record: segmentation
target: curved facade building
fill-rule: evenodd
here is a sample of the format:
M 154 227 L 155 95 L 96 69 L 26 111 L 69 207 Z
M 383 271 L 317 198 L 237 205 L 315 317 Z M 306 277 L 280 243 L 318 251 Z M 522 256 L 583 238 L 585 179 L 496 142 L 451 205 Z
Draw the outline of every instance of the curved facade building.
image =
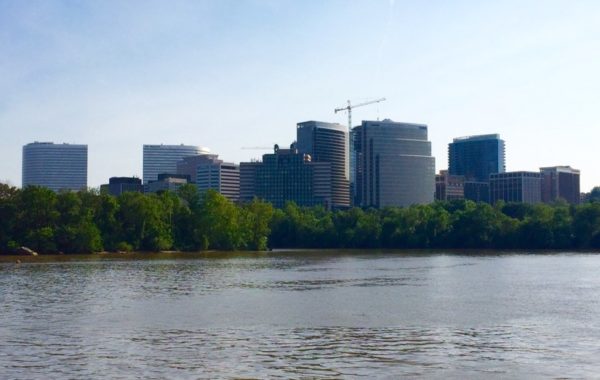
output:
M 419 124 L 399 123 L 387 119 L 382 121 L 363 121 L 362 125 L 354 128 L 352 132 L 353 136 L 355 158 L 356 198 L 356 204 L 365 207 L 409 206 L 415 204 L 424 204 L 433 202 L 435 191 L 435 159 L 431 155 L 431 144 L 427 139 L 427 126 Z
M 347 128 L 340 124 L 315 121 L 308 121 L 297 124 L 297 147 L 299 154 L 310 154 L 312 162 L 326 162 L 331 164 L 331 208 L 346 208 L 350 206 L 349 153 L 349 140 Z
M 173 174 L 177 173 L 177 163 L 185 157 L 211 153 L 209 149 L 196 146 L 180 145 L 143 145 L 143 183 L 146 184 L 152 181 L 156 181 L 159 174 L 164 174 L 166 173 Z
M 76 191 L 88 188 L 87 187 L 88 145 L 66 144 L 55 144 L 51 142 L 35 142 L 23 146 L 22 165 L 22 188 L 33 185 L 46 187 L 57 192 L 61 190 L 71 190 Z

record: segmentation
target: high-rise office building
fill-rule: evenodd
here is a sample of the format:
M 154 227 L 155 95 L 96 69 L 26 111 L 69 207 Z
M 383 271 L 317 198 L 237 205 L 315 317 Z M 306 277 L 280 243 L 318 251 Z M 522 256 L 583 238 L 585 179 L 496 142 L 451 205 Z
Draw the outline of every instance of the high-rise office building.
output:
M 22 165 L 22 187 L 33 185 L 46 187 L 54 191 L 67 190 L 77 191 L 87 188 L 88 149 L 87 145 L 70 144 L 55 144 L 51 142 L 35 142 L 23 146 Z
M 542 180 L 542 201 L 547 203 L 562 199 L 571 204 L 580 204 L 580 171 L 569 166 L 556 166 L 554 167 L 545 167 L 540 169 Z
M 358 134 L 351 131 L 349 137 L 350 141 L 349 154 L 349 159 L 350 177 L 349 175 L 350 183 L 350 195 L 351 205 L 355 206 L 359 205 L 358 201 L 357 182 L 356 180 L 358 156 L 359 152 L 357 152 L 356 147 L 359 146 L 358 138 Z
M 213 154 L 202 155 L 186 157 L 177 164 L 177 173 L 189 175 L 191 179 L 191 183 L 195 183 L 201 192 L 212 189 L 218 192 L 227 198 L 232 201 L 238 201 L 240 189 L 240 173 L 239 166 L 233 163 L 227 163 L 219 159 L 217 155 Z
M 253 161 L 251 162 L 241 162 L 239 167 L 240 171 L 240 202 L 251 202 L 256 195 L 256 174 L 259 167 L 263 165 L 261 161 Z
M 505 170 L 505 144 L 498 134 L 491 134 L 487 135 L 471 136 L 466 137 L 456 138 L 449 145 L 448 153 L 449 163 L 449 174 L 454 175 L 460 175 L 465 176 L 466 181 L 484 182 L 488 182 L 490 174 L 497 173 L 503 173 Z
M 350 206 L 349 150 L 349 140 L 348 131 L 345 126 L 335 123 L 330 123 L 315 121 L 308 121 L 297 124 L 297 148 L 299 153 L 304 154 L 310 154 L 312 162 L 327 162 L 331 163 L 331 204 L 332 208 L 346 208 Z
M 210 153 L 209 149 L 196 146 L 180 145 L 164 145 L 143 145 L 143 180 L 144 184 L 157 180 L 159 174 L 175 174 L 177 170 L 177 163 L 185 157 L 193 156 Z
M 355 173 L 356 187 L 356 204 L 364 207 L 409 206 L 415 204 L 425 204 L 433 201 L 435 192 L 435 159 L 431 155 L 431 144 L 427 139 L 427 126 L 419 124 L 399 123 L 387 119 L 382 121 L 364 121 L 352 130 L 354 146 L 356 157 Z
M 308 206 L 323 205 L 326 209 L 331 209 L 331 162 L 311 162 L 311 155 L 299 153 L 293 143 L 290 149 L 281 149 L 276 145 L 273 153 L 263 155 L 263 162 L 240 163 L 240 191 L 242 201 L 249 201 L 256 197 L 272 203 L 276 207 L 281 208 L 290 200 L 301 206 Z
M 218 160 L 218 155 L 214 154 L 200 154 L 202 155 L 197 155 L 185 157 L 176 163 L 176 174 L 184 174 L 190 176 L 190 183 L 197 184 L 197 174 L 198 166 L 213 162 L 213 160 Z
M 493 204 L 500 200 L 507 202 L 519 202 L 535 204 L 541 202 L 541 174 L 538 172 L 517 171 L 519 172 L 508 172 L 493 174 L 490 175 L 490 185 L 489 183 L 490 201 Z

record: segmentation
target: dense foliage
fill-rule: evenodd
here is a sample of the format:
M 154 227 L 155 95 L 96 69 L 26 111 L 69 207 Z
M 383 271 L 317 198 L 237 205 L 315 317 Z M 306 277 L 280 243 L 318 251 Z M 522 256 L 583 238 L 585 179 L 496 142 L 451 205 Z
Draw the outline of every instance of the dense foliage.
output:
M 327 212 L 319 208 L 301 208 L 289 203 L 284 209 L 275 211 L 269 244 L 274 247 L 298 247 L 315 248 L 319 247 L 352 248 L 461 248 L 528 249 L 579 249 L 600 248 L 600 202 L 593 202 L 573 207 L 563 202 L 551 205 L 498 202 L 495 206 L 461 200 L 400 208 L 387 208 L 379 210 L 354 208 L 346 211 Z
M 21 190 L 0 184 L 0 252 L 11 252 L 23 245 L 41 253 L 83 253 L 103 251 L 149 251 L 172 250 L 194 251 L 210 249 L 229 250 L 266 250 L 273 210 L 270 204 L 256 200 L 244 206 L 237 206 L 213 190 L 200 195 L 194 186 L 183 186 L 177 194 L 169 192 L 146 195 L 134 192 L 125 193 L 118 197 L 90 192 L 65 192 L 57 194 L 45 188 L 32 186 Z
M 148 195 L 132 192 L 117 197 L 91 192 L 66 192 L 57 194 L 42 187 L 28 187 L 22 190 L 0 184 L 0 252 L 11 252 L 23 245 L 41 253 L 78 253 L 103 251 L 215 250 L 264 250 L 268 248 L 482 248 L 573 249 L 600 248 L 600 202 L 594 201 L 578 206 L 571 206 L 565 203 L 531 205 L 519 203 L 498 203 L 494 206 L 462 200 L 401 208 L 367 209 L 356 208 L 331 212 L 319 207 L 303 208 L 289 202 L 283 209 L 274 209 L 270 204 L 257 200 L 245 205 L 236 205 L 214 191 L 199 194 L 194 185 L 183 186 L 177 194 L 169 192 Z

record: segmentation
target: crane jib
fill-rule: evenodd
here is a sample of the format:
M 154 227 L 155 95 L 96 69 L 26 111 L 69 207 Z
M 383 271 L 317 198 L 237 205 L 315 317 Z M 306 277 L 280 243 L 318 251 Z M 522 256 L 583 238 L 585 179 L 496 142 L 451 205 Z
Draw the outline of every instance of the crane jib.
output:
M 334 113 L 336 113 L 340 111 L 347 111 L 348 113 L 348 129 L 351 129 L 352 120 L 351 115 L 352 109 L 355 108 L 372 104 L 381 102 L 386 100 L 386 98 L 380 98 L 378 99 L 361 103 L 354 105 L 352 105 L 350 100 L 346 101 L 349 102 L 347 106 L 334 109 Z

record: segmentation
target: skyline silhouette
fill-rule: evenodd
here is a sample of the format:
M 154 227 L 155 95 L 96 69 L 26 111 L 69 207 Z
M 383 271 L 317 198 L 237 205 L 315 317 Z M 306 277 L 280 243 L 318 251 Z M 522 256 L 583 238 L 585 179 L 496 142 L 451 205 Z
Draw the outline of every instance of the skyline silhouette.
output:
M 260 157 L 265 152 L 240 149 L 246 146 L 286 145 L 294 140 L 296 123 L 314 119 L 347 125 L 347 114 L 333 112 L 349 99 L 354 102 L 385 97 L 387 101 L 353 111 L 354 126 L 362 120 L 389 119 L 428 125 L 437 170 L 447 168 L 447 145 L 458 136 L 499 133 L 506 142 L 506 170 L 536 170 L 545 166 L 568 165 L 581 170 L 581 191 L 600 185 L 600 173 L 595 164 L 595 141 L 599 139 L 597 97 L 600 80 L 596 67 L 600 61 L 600 26 L 596 20 L 600 4 L 592 1 L 504 2 L 500 4 L 480 4 L 472 1 L 421 3 L 355 1 L 305 2 L 281 1 L 131 2 L 7 1 L 0 1 L 0 147 L 0 180 L 21 185 L 21 146 L 34 141 L 80 143 L 89 145 L 89 186 L 98 186 L 112 176 L 142 176 L 142 144 L 185 144 L 205 146 L 227 161 L 241 162 Z

